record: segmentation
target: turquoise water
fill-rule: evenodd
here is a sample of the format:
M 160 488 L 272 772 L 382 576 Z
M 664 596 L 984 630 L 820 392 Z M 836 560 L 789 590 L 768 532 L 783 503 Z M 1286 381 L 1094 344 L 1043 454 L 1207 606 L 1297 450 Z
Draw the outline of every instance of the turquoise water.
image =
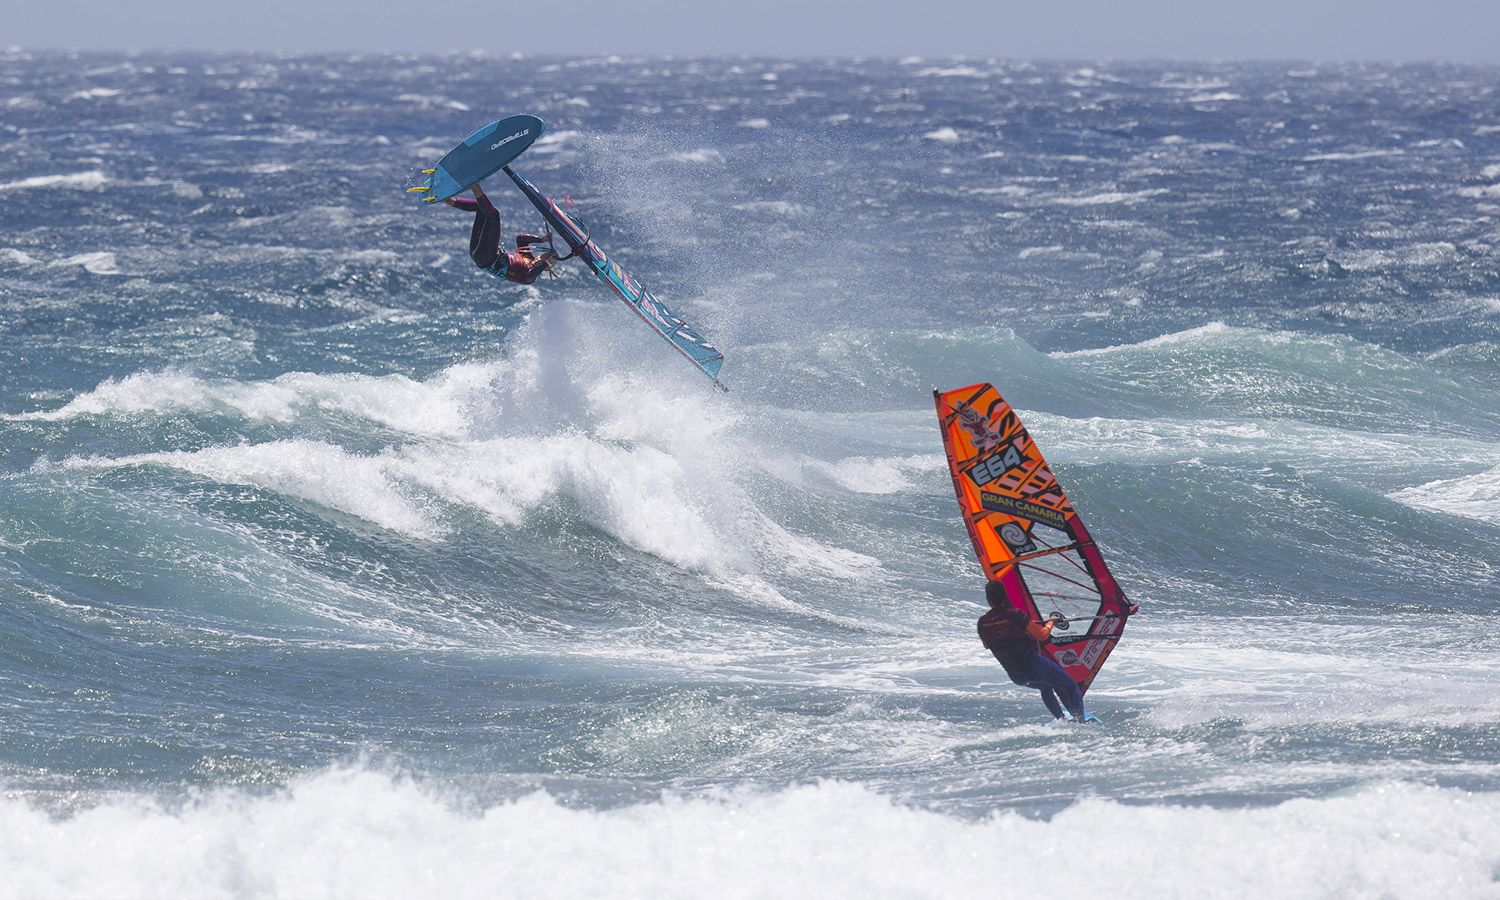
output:
M 1500 701 L 1495 693 L 1500 519 L 1500 129 L 1491 68 L 743 60 L 38 55 L 0 55 L 0 790 L 0 894 L 117 896 L 704 895 L 991 896 L 996 864 L 1019 892 L 1041 887 L 1036 848 L 1079 847 L 1078 884 L 1112 896 L 1500 896 Z M 983 583 L 951 496 L 930 390 L 990 380 L 1017 407 L 1141 613 L 1088 694 L 1101 729 L 1053 729 L 1036 694 L 1013 687 L 974 636 Z M 487 121 L 518 110 L 542 115 L 550 130 L 515 166 L 545 192 L 574 197 L 601 245 L 726 353 L 721 395 L 580 267 L 526 289 L 497 282 L 466 260 L 467 215 L 417 205 L 403 190 L 455 141 Z M 512 231 L 537 224 L 516 191 L 492 191 Z

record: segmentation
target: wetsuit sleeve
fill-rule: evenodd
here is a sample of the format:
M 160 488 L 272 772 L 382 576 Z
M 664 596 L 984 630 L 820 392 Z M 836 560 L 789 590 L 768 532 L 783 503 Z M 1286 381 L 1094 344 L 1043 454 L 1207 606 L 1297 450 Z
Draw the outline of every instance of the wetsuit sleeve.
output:
M 1049 639 L 1052 631 L 1053 622 L 1039 623 L 1033 623 L 1026 625 L 1026 632 L 1034 639 L 1038 641 L 1045 641 Z
M 452 205 L 459 209 L 471 212 L 479 211 L 480 207 L 479 203 L 473 199 L 469 199 L 451 198 Z

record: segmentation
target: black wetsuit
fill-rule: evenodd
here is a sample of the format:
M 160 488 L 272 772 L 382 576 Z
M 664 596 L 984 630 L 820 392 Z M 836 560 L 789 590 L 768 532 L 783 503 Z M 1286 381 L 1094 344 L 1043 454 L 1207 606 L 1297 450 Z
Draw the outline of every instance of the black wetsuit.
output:
M 518 284 L 532 284 L 547 268 L 547 264 L 531 254 L 529 244 L 541 240 L 535 236 L 523 234 L 517 236 L 519 248 L 524 240 L 527 246 L 517 253 L 504 253 L 500 252 L 501 224 L 499 213 L 486 196 L 475 199 L 453 199 L 452 204 L 457 208 L 476 213 L 471 235 L 469 253 L 476 266 L 496 276 Z
M 1063 706 L 1059 702 L 1059 694 L 1075 719 L 1082 722 L 1085 716 L 1081 689 L 1060 665 L 1040 652 L 1040 643 L 1026 631 L 1033 619 L 1023 610 L 1005 605 L 990 608 L 978 621 L 978 632 L 982 641 L 1004 668 L 1014 683 L 1040 690 L 1046 706 L 1055 718 L 1063 718 Z

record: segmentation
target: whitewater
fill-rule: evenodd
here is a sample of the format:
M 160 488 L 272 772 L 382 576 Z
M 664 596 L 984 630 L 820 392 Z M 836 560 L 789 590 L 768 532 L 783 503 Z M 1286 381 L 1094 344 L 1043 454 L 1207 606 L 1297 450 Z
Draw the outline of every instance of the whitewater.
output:
M 1299 64 L 25 53 L 0 58 L 0 897 L 762 896 L 991 897 L 1076 889 L 1112 897 L 1500 898 L 1500 553 L 1500 120 L 1494 67 Z M 953 497 L 930 394 L 989 381 L 1016 407 L 1140 612 L 1086 696 L 1100 728 L 1053 728 L 1037 694 L 1013 686 L 974 634 L 984 585 Z M 459 138 L 517 111 L 542 116 L 549 132 L 514 165 L 545 194 L 573 197 L 600 246 L 725 353 L 722 395 L 579 266 L 523 288 L 481 274 L 466 258 L 469 217 L 404 193 Z M 510 233 L 539 224 L 515 190 L 491 189 Z

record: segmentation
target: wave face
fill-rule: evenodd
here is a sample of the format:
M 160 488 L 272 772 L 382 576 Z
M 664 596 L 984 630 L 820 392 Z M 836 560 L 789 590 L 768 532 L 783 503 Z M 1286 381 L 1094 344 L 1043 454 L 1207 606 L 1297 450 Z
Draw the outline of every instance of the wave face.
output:
M 0 53 L 0 696 L 0 822 L 28 840 L 0 847 L 0 895 L 215 896 L 476 894 L 505 885 L 525 896 L 763 896 L 789 884 L 799 893 L 988 897 L 994 855 L 1022 879 L 1046 875 L 1007 847 L 1129 845 L 1135 882 L 1085 853 L 1080 877 L 1112 896 L 1176 895 L 1231 881 L 1285 896 L 1486 896 L 1500 861 L 1500 703 L 1494 618 L 1500 607 L 1500 233 L 1494 228 L 1500 133 L 1487 69 L 809 61 L 42 55 Z M 951 495 L 930 390 L 992 381 L 1019 411 L 1142 613 L 1087 694 L 1100 729 L 1051 728 L 1036 694 L 1011 685 L 974 636 L 983 584 Z M 467 216 L 414 204 L 402 188 L 521 89 L 550 132 L 515 165 L 546 193 L 575 196 L 596 240 L 725 352 L 722 395 L 577 267 L 528 289 L 496 282 L 466 260 Z M 495 188 L 508 229 L 535 225 L 516 192 Z

